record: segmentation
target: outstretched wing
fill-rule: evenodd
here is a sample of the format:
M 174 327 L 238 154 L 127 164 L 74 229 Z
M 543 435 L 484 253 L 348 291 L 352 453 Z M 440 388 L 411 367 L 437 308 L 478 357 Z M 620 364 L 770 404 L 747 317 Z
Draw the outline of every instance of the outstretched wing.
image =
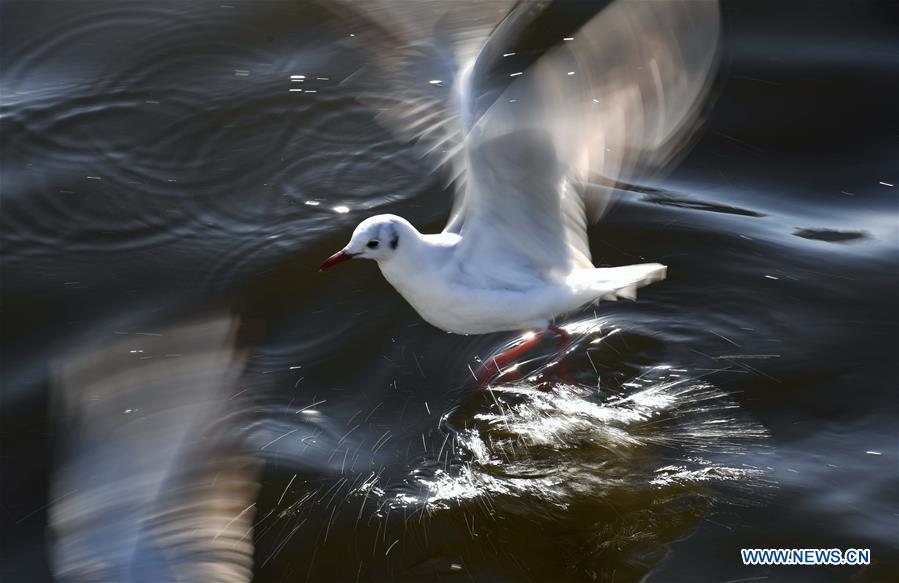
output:
M 609 204 L 612 188 L 618 180 L 632 180 L 636 173 L 663 166 L 682 149 L 695 126 L 717 56 L 719 15 L 717 3 L 710 0 L 651 1 L 643 0 L 618 0 L 605 7 L 528 68 L 508 73 L 514 80 L 477 119 L 465 137 L 465 157 L 468 179 L 464 192 L 457 200 L 447 229 L 462 235 L 458 257 L 462 265 L 485 261 L 493 265 L 527 266 L 548 280 L 566 276 L 573 267 L 592 267 L 586 232 L 588 222 L 598 219 Z M 514 268 L 486 276 L 514 279 Z M 516 53 L 516 46 L 507 46 L 504 53 Z
M 343 83 L 352 84 L 360 100 L 377 111 L 377 120 L 401 138 L 416 142 L 423 157 L 431 162 L 432 169 L 442 171 L 447 180 L 460 188 L 465 180 L 463 145 L 467 131 L 466 98 L 463 80 L 493 30 L 509 12 L 516 0 L 456 0 L 449 2 L 430 0 L 366 0 L 362 2 L 347 1 L 332 6 L 345 28 L 354 31 L 351 41 L 359 45 L 367 61 Z
M 414 0 L 370 0 L 346 5 L 346 13 L 372 62 L 353 77 L 363 100 L 379 110 L 378 119 L 400 136 L 418 142 L 427 158 L 455 184 L 455 202 L 446 230 L 463 236 L 456 259 L 465 267 L 489 262 L 495 269 L 468 269 L 469 276 L 512 286 L 534 277 L 552 279 L 568 273 L 572 267 L 592 267 L 586 233 L 587 225 L 601 216 L 610 202 L 612 189 L 618 181 L 631 181 L 639 172 L 662 167 L 683 148 L 695 127 L 717 56 L 719 13 L 717 0 L 597 0 L 593 2 L 554 0 L 461 0 L 452 3 Z

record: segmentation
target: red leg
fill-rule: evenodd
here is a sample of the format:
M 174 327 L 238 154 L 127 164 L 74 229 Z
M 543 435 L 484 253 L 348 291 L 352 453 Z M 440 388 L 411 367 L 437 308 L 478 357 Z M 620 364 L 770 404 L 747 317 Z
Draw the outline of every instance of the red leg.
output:
M 533 331 L 523 336 L 523 341 L 512 348 L 493 357 L 488 361 L 481 364 L 475 374 L 478 384 L 483 387 L 504 374 L 506 368 L 512 364 L 522 355 L 540 342 L 542 331 Z M 568 332 L 554 324 L 546 329 L 558 335 L 560 352 L 570 345 L 570 336 Z M 560 359 L 555 367 L 555 371 L 562 380 L 569 383 L 573 382 L 569 375 L 565 361 Z
M 567 331 L 555 325 L 551 325 L 547 329 L 555 333 L 559 336 L 559 345 L 561 349 L 567 348 L 570 342 L 570 336 Z
M 475 374 L 478 384 L 482 386 L 487 384 L 504 373 L 506 368 L 513 363 L 523 354 L 535 346 L 540 342 L 540 331 L 534 331 L 527 334 L 523 335 L 523 341 L 510 349 L 493 357 L 488 361 L 481 364 Z
M 552 325 L 547 328 L 559 336 L 560 357 L 554 368 L 556 373 L 561 380 L 573 385 L 573 381 L 569 374 L 568 368 L 562 354 L 569 345 L 570 343 L 570 334 L 562 328 L 555 325 Z

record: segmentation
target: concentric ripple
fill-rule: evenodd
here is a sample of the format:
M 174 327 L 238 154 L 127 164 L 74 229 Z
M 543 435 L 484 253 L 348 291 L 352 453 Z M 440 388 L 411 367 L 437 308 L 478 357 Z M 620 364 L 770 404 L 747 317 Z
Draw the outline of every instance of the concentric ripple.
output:
M 5 138 L 1 153 L 4 185 L 3 247 L 11 265 L 28 260 L 38 267 L 63 253 L 75 264 L 84 256 L 144 253 L 160 257 L 161 264 L 190 264 L 198 279 L 219 287 L 265 267 L 271 261 L 315 239 L 321 229 L 360 220 L 357 214 L 417 195 L 428 185 L 416 156 L 392 140 L 341 81 L 352 72 L 353 60 L 335 69 L 333 53 L 343 50 L 339 45 L 320 43 L 321 31 L 298 35 L 295 25 L 305 17 L 289 6 L 265 4 L 238 6 L 201 3 L 187 7 L 99 3 L 89 16 L 63 7 L 46 18 L 46 36 L 18 39 L 7 54 L 0 116 Z

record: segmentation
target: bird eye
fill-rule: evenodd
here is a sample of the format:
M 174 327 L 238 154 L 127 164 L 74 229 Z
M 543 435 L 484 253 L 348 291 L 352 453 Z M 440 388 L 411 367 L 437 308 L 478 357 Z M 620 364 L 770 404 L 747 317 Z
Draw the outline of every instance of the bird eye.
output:
M 379 241 L 375 240 L 374 240 L 367 242 L 367 247 L 373 249 L 378 247 L 379 245 Z

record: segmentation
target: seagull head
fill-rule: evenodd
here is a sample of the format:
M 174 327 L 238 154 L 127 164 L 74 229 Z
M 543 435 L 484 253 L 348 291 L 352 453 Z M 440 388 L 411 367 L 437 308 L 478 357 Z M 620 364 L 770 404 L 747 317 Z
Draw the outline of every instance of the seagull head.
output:
M 402 244 L 402 240 L 409 229 L 414 229 L 407 221 L 395 215 L 377 215 L 361 222 L 354 231 L 349 243 L 341 250 L 331 256 L 322 263 L 320 271 L 327 269 L 339 263 L 355 258 L 364 258 L 379 261 L 387 260 L 393 256 Z

